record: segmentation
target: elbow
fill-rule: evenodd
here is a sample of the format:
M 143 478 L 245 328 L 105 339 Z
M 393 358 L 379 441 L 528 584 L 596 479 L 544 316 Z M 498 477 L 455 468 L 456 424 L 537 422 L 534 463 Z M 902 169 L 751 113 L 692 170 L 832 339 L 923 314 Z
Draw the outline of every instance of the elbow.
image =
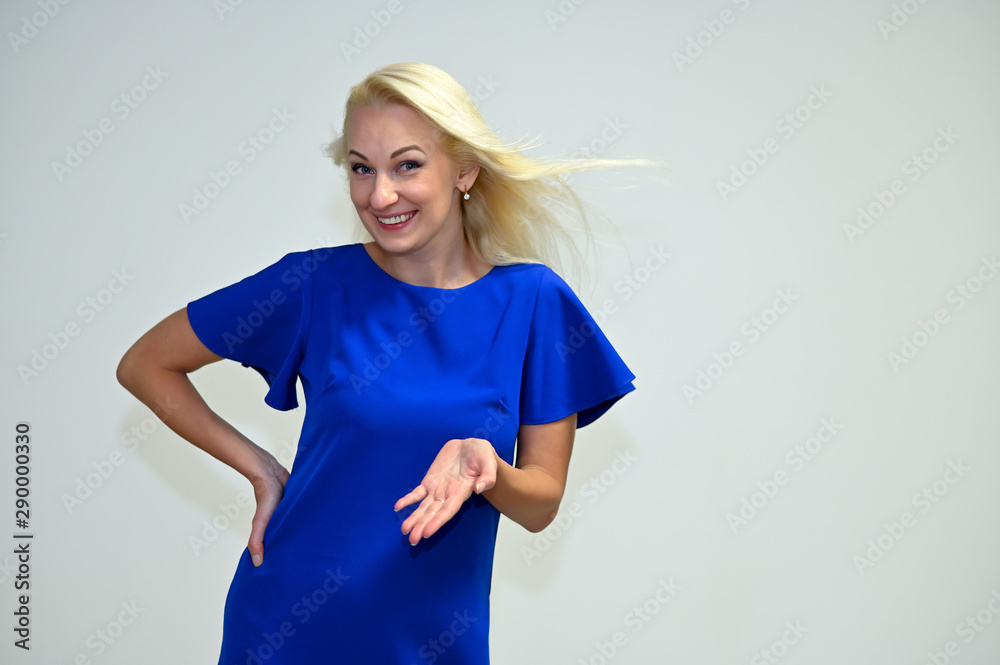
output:
M 116 369 L 116 378 L 119 383 L 130 392 L 134 392 L 133 388 L 138 374 L 136 367 L 136 357 L 132 347 L 127 351 L 120 361 Z
M 537 518 L 523 522 L 522 525 L 525 529 L 532 533 L 539 533 L 548 527 L 555 519 L 558 513 L 558 505 L 554 509 L 549 512 L 539 516 Z
M 128 353 L 126 352 L 122 359 L 118 361 L 118 367 L 115 371 L 115 377 L 122 386 L 128 389 L 128 382 L 129 378 L 128 369 Z

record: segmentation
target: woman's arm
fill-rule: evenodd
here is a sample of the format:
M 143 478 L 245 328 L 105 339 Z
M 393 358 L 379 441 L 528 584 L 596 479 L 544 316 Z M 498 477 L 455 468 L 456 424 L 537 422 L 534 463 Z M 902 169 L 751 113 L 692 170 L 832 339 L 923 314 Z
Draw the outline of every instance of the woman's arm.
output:
M 118 381 L 131 393 L 155 412 L 168 427 L 185 439 L 234 469 L 251 482 L 257 501 L 249 545 L 255 566 L 262 561 L 264 528 L 282 495 L 288 473 L 272 455 L 255 444 L 209 408 L 186 374 L 222 358 L 207 348 L 196 336 L 188 319 L 186 309 L 181 309 L 167 317 L 142 336 L 125 354 L 119 364 L 116 374 Z
M 482 492 L 483 496 L 502 513 L 531 532 L 539 532 L 548 526 L 556 516 L 565 488 L 568 469 L 576 428 L 577 417 L 575 413 L 559 421 L 537 425 L 523 425 L 519 427 L 515 465 L 511 466 L 499 457 L 495 452 L 497 468 L 496 481 L 493 488 Z

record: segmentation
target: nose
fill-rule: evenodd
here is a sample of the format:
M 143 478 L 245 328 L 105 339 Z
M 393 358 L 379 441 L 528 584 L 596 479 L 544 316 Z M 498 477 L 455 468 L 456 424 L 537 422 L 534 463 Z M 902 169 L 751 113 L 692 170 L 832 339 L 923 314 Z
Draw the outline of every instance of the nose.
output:
M 375 210 L 385 211 L 399 199 L 395 191 L 394 184 L 389 176 L 381 174 L 376 176 L 370 199 L 370 203 Z

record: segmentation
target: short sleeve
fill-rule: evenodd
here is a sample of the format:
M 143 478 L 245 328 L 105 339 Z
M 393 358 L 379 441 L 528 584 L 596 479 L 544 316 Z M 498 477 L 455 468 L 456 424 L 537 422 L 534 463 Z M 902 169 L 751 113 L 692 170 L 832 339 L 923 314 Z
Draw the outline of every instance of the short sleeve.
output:
M 578 413 L 577 428 L 582 427 L 596 420 L 624 395 L 634 390 L 634 376 L 580 300 L 564 280 L 549 268 L 544 268 L 530 326 L 522 379 L 520 410 L 520 424 L 539 424 L 556 421 L 574 413 Z
M 266 404 L 278 410 L 288 410 L 297 407 L 296 384 L 309 324 L 311 296 L 311 281 L 307 267 L 315 267 L 310 251 L 290 253 L 257 273 L 188 303 L 187 314 L 195 334 L 203 344 L 216 354 L 254 369 L 262 375 L 269 387 L 264 399 Z

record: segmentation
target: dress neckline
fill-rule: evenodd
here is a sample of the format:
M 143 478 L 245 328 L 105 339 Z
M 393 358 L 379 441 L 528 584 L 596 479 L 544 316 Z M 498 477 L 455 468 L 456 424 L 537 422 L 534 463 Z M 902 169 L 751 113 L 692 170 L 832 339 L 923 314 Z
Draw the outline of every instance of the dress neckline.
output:
M 355 246 L 363 256 L 363 260 L 367 262 L 378 273 L 382 275 L 393 283 L 414 289 L 422 289 L 436 291 L 444 291 L 448 292 L 457 291 L 468 288 L 483 282 L 497 271 L 498 266 L 492 266 L 488 272 L 468 284 L 459 287 L 451 288 L 446 288 L 418 285 L 408 283 L 397 278 L 385 271 L 372 257 L 368 252 L 363 243 L 355 243 Z

